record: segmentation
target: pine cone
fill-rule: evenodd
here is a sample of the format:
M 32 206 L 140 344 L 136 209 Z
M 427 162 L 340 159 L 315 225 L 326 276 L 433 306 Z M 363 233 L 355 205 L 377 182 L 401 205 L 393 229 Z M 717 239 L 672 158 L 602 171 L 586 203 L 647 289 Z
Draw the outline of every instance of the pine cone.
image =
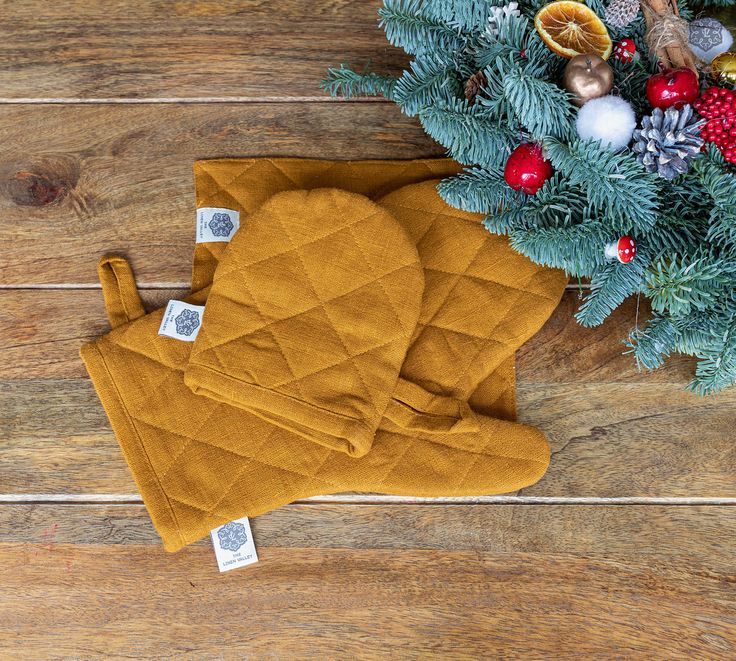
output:
M 487 79 L 482 70 L 480 70 L 474 74 L 466 81 L 464 90 L 465 96 L 470 103 L 474 103 L 476 97 L 481 91 L 483 86 L 487 85 Z
M 671 180 L 688 170 L 690 161 L 699 156 L 704 140 L 699 136 L 704 120 L 694 120 L 692 106 L 686 105 L 681 109 L 669 108 L 664 112 L 657 107 L 651 115 L 642 118 L 642 127 L 633 132 L 634 144 L 632 149 L 637 155 L 638 161 L 643 164 L 648 172 L 655 172 L 666 180 Z
M 640 10 L 640 0 L 611 0 L 605 12 L 604 22 L 612 27 L 619 28 L 624 28 L 631 24 L 637 16 Z

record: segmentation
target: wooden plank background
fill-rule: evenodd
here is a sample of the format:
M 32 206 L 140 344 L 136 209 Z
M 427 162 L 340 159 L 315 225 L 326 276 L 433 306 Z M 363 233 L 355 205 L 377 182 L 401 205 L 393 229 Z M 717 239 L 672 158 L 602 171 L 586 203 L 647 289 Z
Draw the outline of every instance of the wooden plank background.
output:
M 206 541 L 171 556 L 162 551 L 77 353 L 80 343 L 107 330 L 95 269 L 98 254 L 115 250 L 130 256 L 150 310 L 187 288 L 193 243 L 193 160 L 226 156 L 285 155 L 336 158 L 406 158 L 442 155 L 416 123 L 382 100 L 332 101 L 317 87 L 326 67 L 345 61 L 396 73 L 405 61 L 376 28 L 377 1 L 148 0 L 0 3 L 0 343 L 0 659 L 115 658 L 640 658 L 736 659 L 733 544 L 736 506 L 736 391 L 702 399 L 684 391 L 693 362 L 677 357 L 653 374 L 639 374 L 620 342 L 647 309 L 631 299 L 600 329 L 583 329 L 572 321 L 579 294 L 572 287 L 544 329 L 518 354 L 519 416 L 547 431 L 556 454 L 542 482 L 510 496 L 431 501 L 348 494 L 298 503 L 253 520 L 261 563 L 220 576 Z

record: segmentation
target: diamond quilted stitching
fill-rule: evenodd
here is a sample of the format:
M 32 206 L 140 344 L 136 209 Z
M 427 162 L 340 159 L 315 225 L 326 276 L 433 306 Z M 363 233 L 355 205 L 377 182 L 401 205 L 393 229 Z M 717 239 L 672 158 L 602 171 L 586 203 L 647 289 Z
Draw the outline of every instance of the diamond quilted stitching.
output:
M 236 468 L 240 471 L 233 482 L 227 489 L 218 502 L 208 504 L 185 502 L 190 500 L 192 494 L 186 494 L 180 499 L 172 498 L 175 502 L 180 502 L 185 510 L 189 508 L 203 513 L 213 519 L 219 518 L 220 523 L 239 515 L 237 511 L 238 504 L 227 503 L 229 496 L 243 477 L 252 474 L 263 478 L 269 486 L 276 488 L 278 484 L 284 484 L 298 477 L 306 489 L 322 489 L 326 491 L 334 489 L 335 484 L 315 478 L 314 474 L 330 473 L 321 468 L 334 464 L 329 458 L 334 457 L 334 462 L 352 461 L 341 453 L 335 453 L 327 450 L 321 458 L 322 460 L 316 468 L 312 462 L 306 461 L 301 470 L 295 469 L 285 469 L 270 464 L 268 459 L 273 456 L 272 448 L 268 447 L 266 440 L 262 439 L 255 447 L 247 448 L 242 448 L 235 454 L 240 458 L 235 460 Z M 392 459 L 384 465 L 387 470 L 383 479 L 376 477 L 376 489 L 381 484 L 400 463 L 402 455 L 414 451 L 414 441 L 397 442 L 397 448 L 401 446 L 401 452 L 394 455 Z M 144 353 L 131 349 L 132 352 L 158 362 L 171 362 L 176 363 L 176 353 L 165 358 L 159 354 L 157 358 L 158 344 L 154 341 L 151 346 L 146 348 Z M 469 455 L 463 465 L 466 476 L 473 468 L 473 464 L 478 458 L 474 455 Z M 476 264 L 477 269 L 468 269 L 468 276 L 481 277 L 485 269 Z M 198 440 L 190 439 L 193 444 L 207 446 L 215 444 L 215 438 L 203 443 Z M 214 410 L 218 411 L 229 418 L 229 407 L 223 406 L 216 406 Z M 453 329 L 448 327 L 444 328 L 437 326 L 436 330 L 446 332 L 446 338 L 452 337 Z M 146 427 L 140 432 L 147 435 L 155 426 L 147 427 L 146 423 L 138 422 Z M 176 375 L 181 379 L 181 371 L 178 367 L 183 363 L 178 363 Z M 231 418 L 234 426 L 239 416 L 235 415 Z M 145 404 L 141 401 L 137 405 L 145 411 Z M 448 451 L 442 446 L 438 445 L 439 451 L 444 452 Z M 258 458 L 249 457 L 255 452 L 259 454 Z M 509 281 L 511 291 L 516 283 Z M 130 338 L 130 345 L 136 344 L 136 340 Z M 166 380 L 165 374 L 160 384 L 165 384 Z M 313 470 L 306 470 L 307 465 L 311 465 Z M 457 351 L 457 348 L 450 348 L 449 351 Z M 436 319 L 435 323 L 439 324 L 443 322 Z M 235 179 L 244 174 L 240 173 Z M 501 396 L 505 390 L 498 394 Z M 171 433 L 168 429 L 165 433 Z M 439 305 L 438 310 L 443 308 Z M 265 474 L 262 469 L 266 470 Z
M 285 265 L 280 272 L 288 272 L 292 292 L 307 291 L 310 303 L 316 298 L 320 304 L 314 310 L 294 316 L 287 314 L 294 302 L 292 293 L 283 301 L 261 301 L 257 292 L 265 292 L 260 298 L 270 295 L 273 290 L 256 281 L 259 266 L 272 266 L 259 257 L 251 260 L 239 254 L 231 257 L 231 266 L 221 264 L 224 275 L 218 275 L 217 283 L 235 278 L 248 289 L 261 317 L 266 321 L 284 311 L 285 320 L 268 322 L 268 332 L 274 339 L 275 347 L 267 344 L 261 334 L 256 347 L 265 349 L 262 370 L 274 374 L 273 381 L 263 386 L 280 389 L 314 404 L 314 400 L 304 396 L 304 381 L 308 376 L 311 382 L 319 374 L 323 384 L 332 381 L 332 376 L 341 364 L 346 371 L 342 378 L 343 382 L 352 375 L 358 383 L 356 392 L 377 411 L 383 410 L 387 399 L 385 383 L 367 383 L 376 379 L 365 356 L 391 356 L 383 349 L 390 347 L 394 338 L 404 335 L 404 342 L 409 341 L 395 304 L 388 296 L 380 280 L 395 273 L 397 266 L 381 256 L 371 258 L 354 234 L 353 227 L 366 225 L 381 214 L 380 210 L 332 228 L 328 224 L 320 231 L 331 243 L 337 241 L 336 255 L 352 255 L 354 267 L 371 276 L 373 287 L 355 288 L 349 293 L 354 300 L 362 293 L 371 295 L 356 308 L 390 309 L 398 323 L 392 330 L 391 323 L 382 325 L 380 343 L 369 338 L 366 346 L 349 348 L 341 332 L 342 326 L 329 316 L 339 310 L 341 305 L 332 291 L 333 299 L 325 302 L 320 295 L 324 275 L 321 270 L 310 272 L 310 264 L 318 263 L 310 249 L 326 239 L 313 238 L 314 232 L 301 229 L 298 221 L 286 222 L 277 204 L 269 215 L 284 243 L 278 254 L 267 259 L 282 259 Z M 217 339 L 208 349 L 198 355 L 199 360 L 210 352 L 214 352 L 220 365 L 237 365 L 237 357 L 249 344 L 243 342 L 250 336 Z M 282 352 L 293 380 L 284 379 L 285 370 L 272 370 L 270 363 L 274 360 L 279 364 L 274 349 Z M 315 344 L 314 328 L 321 328 L 320 344 Z M 260 373 L 252 360 L 247 369 L 256 374 Z M 241 242 L 231 246 L 232 251 L 251 244 Z M 386 273 L 376 272 L 375 261 Z M 371 301 L 376 291 L 380 292 L 378 300 Z M 308 354 L 304 352 L 304 345 L 311 346 Z M 380 374 L 391 383 L 390 375 Z M 362 358 L 355 361 L 353 354 Z

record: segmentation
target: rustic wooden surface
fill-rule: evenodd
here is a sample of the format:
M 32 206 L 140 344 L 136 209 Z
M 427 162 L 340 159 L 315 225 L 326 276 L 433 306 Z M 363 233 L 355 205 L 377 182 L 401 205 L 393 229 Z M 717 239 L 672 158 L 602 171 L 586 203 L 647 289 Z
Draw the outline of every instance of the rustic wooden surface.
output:
M 80 343 L 107 330 L 94 264 L 99 254 L 117 249 L 131 257 L 150 309 L 182 293 L 188 284 L 193 232 L 192 162 L 201 157 L 272 155 L 342 158 L 406 158 L 442 155 L 416 123 L 382 100 L 334 101 L 317 89 L 325 67 L 343 62 L 396 72 L 404 60 L 375 27 L 376 1 L 143 0 L 135 2 L 28 1 L 0 6 L 0 256 L 0 659 L 178 658 L 581 658 L 736 659 L 736 598 L 732 540 L 736 532 L 735 390 L 702 400 L 684 391 L 693 363 L 678 356 L 652 375 L 639 373 L 620 343 L 647 308 L 630 299 L 601 329 L 582 329 L 572 319 L 579 295 L 572 288 L 543 330 L 518 355 L 519 417 L 546 430 L 555 452 L 550 470 L 541 483 L 509 496 L 423 502 L 368 494 L 319 497 L 255 519 L 253 525 L 261 562 L 220 576 L 206 540 L 172 556 L 162 551 L 77 353 Z
M 443 506 L 402 504 L 391 506 L 326 505 L 290 506 L 254 520 L 253 533 L 259 547 L 260 564 L 221 577 L 207 543 L 196 544 L 171 557 L 160 550 L 141 506 L 9 506 L 0 510 L 0 520 L 7 541 L 0 545 L 0 574 L 5 594 L 0 603 L 0 620 L 22 639 L 26 658 L 48 658 L 51 640 L 57 657 L 164 658 L 354 658 L 604 658 L 639 658 L 657 649 L 657 659 L 727 658 L 735 652 L 736 594 L 728 539 L 736 535 L 736 521 L 724 507 L 479 505 Z M 0 655 L 11 657 L 18 650 L 12 639 L 0 639 Z

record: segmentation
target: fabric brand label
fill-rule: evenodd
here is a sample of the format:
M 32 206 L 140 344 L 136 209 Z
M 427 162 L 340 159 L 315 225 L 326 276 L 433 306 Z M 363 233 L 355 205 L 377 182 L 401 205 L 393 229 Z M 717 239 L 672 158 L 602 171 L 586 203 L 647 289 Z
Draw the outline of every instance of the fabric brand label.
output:
M 244 517 L 211 530 L 211 537 L 220 573 L 258 562 L 258 558 L 248 518 Z
M 225 208 L 215 208 L 206 207 L 197 209 L 196 238 L 196 243 L 219 242 L 229 242 L 240 226 L 240 213 L 234 210 Z
M 201 325 L 205 307 L 188 304 L 182 301 L 174 300 L 170 300 L 167 306 L 157 334 L 184 341 L 193 342 L 196 338 Z

